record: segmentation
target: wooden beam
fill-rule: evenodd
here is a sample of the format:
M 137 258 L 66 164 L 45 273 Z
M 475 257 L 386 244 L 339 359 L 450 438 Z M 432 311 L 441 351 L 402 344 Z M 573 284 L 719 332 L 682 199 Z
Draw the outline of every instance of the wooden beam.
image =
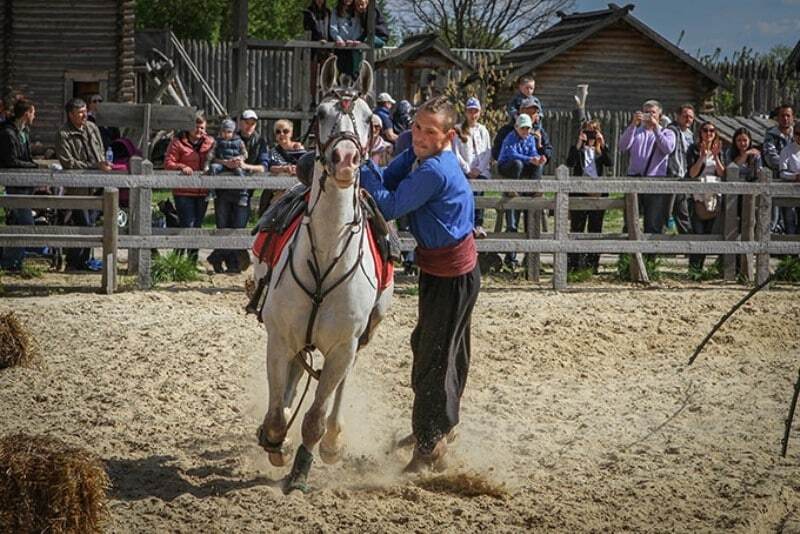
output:
M 233 9 L 233 39 L 234 43 L 233 58 L 233 93 L 230 100 L 231 104 L 229 112 L 236 117 L 247 107 L 248 71 L 248 0 L 234 0 Z

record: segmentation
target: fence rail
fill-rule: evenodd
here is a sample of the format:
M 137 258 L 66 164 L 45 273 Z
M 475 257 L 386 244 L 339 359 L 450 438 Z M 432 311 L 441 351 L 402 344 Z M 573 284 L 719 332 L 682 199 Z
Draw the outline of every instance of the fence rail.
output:
M 795 184 L 770 182 L 770 173 L 765 169 L 759 182 L 737 182 L 734 169 L 729 169 L 729 181 L 712 183 L 691 182 L 672 179 L 639 179 L 623 177 L 596 179 L 570 178 L 566 167 L 561 166 L 555 175 L 537 181 L 521 180 L 477 180 L 469 182 L 475 191 L 555 194 L 555 198 L 508 198 L 476 197 L 477 205 L 498 210 L 498 219 L 504 209 L 529 209 L 526 235 L 497 233 L 476 242 L 479 252 L 512 252 L 529 253 L 529 258 L 544 253 L 554 253 L 553 285 L 557 290 L 566 287 L 567 253 L 687 254 L 691 253 L 726 254 L 726 274 L 735 273 L 735 255 L 745 255 L 742 264 L 746 275 L 752 276 L 752 270 L 757 262 L 756 281 L 764 281 L 768 275 L 769 254 L 800 254 L 800 240 L 794 235 L 772 240 L 769 231 L 769 220 L 774 197 L 780 197 L 782 205 L 800 205 L 800 188 Z M 293 177 L 261 175 L 242 178 L 199 175 L 186 176 L 171 172 L 152 173 L 151 166 L 136 159 L 132 162 L 137 175 L 68 172 L 0 171 L 0 186 L 131 187 L 130 225 L 127 234 L 118 235 L 118 247 L 129 249 L 129 271 L 138 273 L 139 287 L 150 287 L 150 248 L 249 248 L 252 243 L 251 230 L 155 229 L 151 226 L 152 190 L 182 187 L 195 187 L 223 189 L 259 188 L 283 190 L 297 182 Z M 624 209 L 627 221 L 638 219 L 635 208 L 638 193 L 657 194 L 719 193 L 726 196 L 723 233 L 716 235 L 670 236 L 635 233 L 623 234 L 570 234 L 569 229 L 569 209 Z M 39 244 L 49 240 L 66 244 L 79 231 L 84 238 L 96 239 L 97 229 L 61 229 L 54 231 L 47 227 L 4 227 L 3 236 L 16 232 L 15 243 Z M 546 209 L 555 209 L 555 227 L 552 233 L 543 233 L 531 222 Z M 569 197 L 570 193 L 623 193 L 626 199 Z M 741 220 L 734 199 L 742 195 L 744 208 Z M 406 236 L 402 241 L 405 250 L 414 248 L 414 240 Z M 538 258 L 534 276 L 538 280 Z

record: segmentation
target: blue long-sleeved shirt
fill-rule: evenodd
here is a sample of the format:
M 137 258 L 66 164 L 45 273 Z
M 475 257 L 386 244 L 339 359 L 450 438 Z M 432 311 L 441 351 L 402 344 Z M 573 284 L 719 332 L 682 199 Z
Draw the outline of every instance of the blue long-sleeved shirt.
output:
M 421 162 L 416 168 L 412 169 L 416 160 L 413 150 L 409 149 L 398 156 L 382 171 L 371 160 L 361 167 L 361 185 L 372 195 L 383 215 L 389 220 L 408 215 L 410 230 L 419 245 L 424 248 L 440 248 L 450 246 L 460 241 L 472 231 L 474 224 L 474 205 L 473 194 L 468 182 L 458 163 L 456 155 L 450 151 L 444 151 Z
M 539 155 L 536 145 L 536 139 L 533 135 L 529 135 L 524 139 L 519 136 L 516 130 L 512 129 L 503 141 L 497 163 L 502 164 L 512 160 L 519 160 L 527 163 L 531 158 Z

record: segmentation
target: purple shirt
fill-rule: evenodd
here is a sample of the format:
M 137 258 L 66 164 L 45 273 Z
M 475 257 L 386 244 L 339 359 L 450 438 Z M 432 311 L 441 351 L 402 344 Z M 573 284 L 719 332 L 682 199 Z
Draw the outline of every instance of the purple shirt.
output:
M 667 176 L 668 157 L 674 149 L 676 144 L 675 134 L 669 129 L 663 128 L 651 130 L 631 125 L 622 133 L 619 142 L 620 152 L 629 152 L 630 158 L 627 175 L 658 176 Z M 649 159 L 650 165 L 645 169 Z M 652 152 L 652 160 L 650 158 Z

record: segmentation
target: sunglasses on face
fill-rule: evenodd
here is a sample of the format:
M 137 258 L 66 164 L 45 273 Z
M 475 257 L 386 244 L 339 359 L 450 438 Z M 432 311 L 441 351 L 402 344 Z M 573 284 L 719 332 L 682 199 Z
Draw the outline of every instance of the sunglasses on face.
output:
M 290 134 L 292 130 L 288 129 L 276 129 L 275 132 L 276 135 L 283 134 Z
M 713 133 L 715 132 L 715 128 L 702 128 L 702 131 L 705 133 Z
M 99 98 L 96 98 L 91 100 L 91 103 L 102 103 L 103 101 L 103 100 Z

